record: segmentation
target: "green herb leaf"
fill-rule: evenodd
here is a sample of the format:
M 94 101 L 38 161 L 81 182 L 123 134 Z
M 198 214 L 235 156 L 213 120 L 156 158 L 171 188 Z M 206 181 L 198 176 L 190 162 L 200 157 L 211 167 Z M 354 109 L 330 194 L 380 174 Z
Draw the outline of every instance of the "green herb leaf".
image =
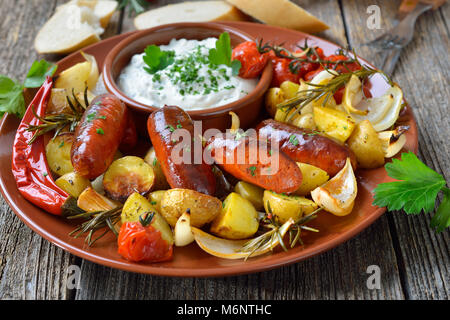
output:
M 104 130 L 101 128 L 97 128 L 96 131 L 96 133 L 103 135 L 104 135 Z
M 86 119 L 88 122 L 92 122 L 95 118 L 96 117 L 96 113 L 95 112 L 87 114 Z
M 298 139 L 296 135 L 292 134 L 289 138 L 289 141 L 295 146 L 299 144 L 299 143 Z
M 210 49 L 208 57 L 210 63 L 214 65 L 226 65 L 232 68 L 232 75 L 238 75 L 241 67 L 241 62 L 237 60 L 231 60 L 232 56 L 231 42 L 230 37 L 228 32 L 223 32 L 219 37 L 215 44 L 215 48 Z
M 130 7 L 129 16 L 131 16 L 133 12 L 137 15 L 143 12 L 147 9 L 148 9 L 149 3 L 145 0 L 117 0 L 119 3 L 118 10 L 120 10 L 128 6 Z
M 242 65 L 240 61 L 238 60 L 234 60 L 231 62 L 232 74 L 233 76 L 237 76 L 239 73 L 239 71 Z
M 389 210 L 398 210 L 402 208 L 409 214 L 419 214 L 422 210 L 425 212 L 431 212 L 434 208 L 438 192 L 445 186 L 446 182 L 442 176 L 428 167 L 418 159 L 413 152 L 402 153 L 401 160 L 393 159 L 392 163 L 388 163 L 384 166 L 389 176 L 400 181 L 382 183 L 377 186 L 374 191 L 374 196 L 375 200 L 372 204 L 382 207 L 387 206 Z
M 444 197 L 431 221 L 431 227 L 436 230 L 436 232 L 440 233 L 441 232 L 446 228 L 450 226 L 450 189 L 446 187 L 443 189 Z
M 257 168 L 256 166 L 253 166 L 249 167 L 250 172 L 252 176 L 255 176 L 255 172 Z
M 57 68 L 57 65 L 46 61 L 47 60 L 42 60 L 38 61 L 34 61 L 27 75 L 24 83 L 24 87 L 29 88 L 38 88 L 44 83 L 47 76 L 53 76 Z
M 20 118 L 24 116 L 25 110 L 25 102 L 23 96 L 23 87 L 20 83 L 13 80 L 5 76 L 0 75 L 0 119 L 4 113 L 9 113 L 14 114 Z
M 173 51 L 162 51 L 159 46 L 153 45 L 148 45 L 145 50 L 145 54 L 142 58 L 148 67 L 143 67 L 148 73 L 153 74 L 160 70 L 166 69 L 165 68 L 170 65 L 173 64 L 175 52 Z

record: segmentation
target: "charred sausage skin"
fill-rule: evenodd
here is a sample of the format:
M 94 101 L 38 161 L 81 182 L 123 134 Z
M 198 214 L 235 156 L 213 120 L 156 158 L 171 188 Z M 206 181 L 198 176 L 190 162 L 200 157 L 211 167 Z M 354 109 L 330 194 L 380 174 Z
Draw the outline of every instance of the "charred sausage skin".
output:
M 263 139 L 267 139 L 273 143 L 278 144 L 279 149 L 289 157 L 295 161 L 309 164 L 320 168 L 327 172 L 330 176 L 334 176 L 344 167 L 347 157 L 350 158 L 353 168 L 356 169 L 356 159 L 354 154 L 348 147 L 341 145 L 334 141 L 309 130 L 301 129 L 291 125 L 270 119 L 261 122 L 256 128 L 259 137 Z
M 263 140 L 259 140 L 255 137 L 243 137 L 239 139 L 221 136 L 217 136 L 209 140 L 206 147 L 211 153 L 211 155 L 218 165 L 226 172 L 239 179 L 256 185 L 264 189 L 271 190 L 278 193 L 290 193 L 295 191 L 301 186 L 302 180 L 302 174 L 297 164 L 283 153 L 273 149 Z M 267 161 L 262 161 L 261 152 L 267 153 Z M 269 161 L 270 157 L 277 163 L 275 164 Z M 241 152 L 244 153 L 242 157 Z
M 191 145 L 194 138 L 194 125 L 189 115 L 183 110 L 176 106 L 166 106 L 154 112 L 149 116 L 147 124 L 148 132 L 152 143 L 155 149 L 156 156 L 161 165 L 163 171 L 169 184 L 173 188 L 182 188 L 194 190 L 212 196 L 215 194 L 216 186 L 215 176 L 210 165 L 205 163 L 202 156 L 201 163 L 196 164 L 194 160 L 194 149 Z M 190 135 L 189 148 L 182 149 L 183 155 L 186 151 L 189 158 L 190 156 L 190 163 L 177 163 L 181 161 L 174 161 L 171 156 L 173 150 L 179 142 L 172 139 L 172 134 L 176 128 L 187 130 Z
M 96 97 L 86 110 L 75 131 L 75 140 L 71 149 L 71 160 L 75 172 L 89 179 L 94 179 L 104 173 L 112 162 L 115 154 L 123 137 L 125 128 L 127 124 L 127 110 L 125 105 L 116 97 L 110 94 L 105 94 Z

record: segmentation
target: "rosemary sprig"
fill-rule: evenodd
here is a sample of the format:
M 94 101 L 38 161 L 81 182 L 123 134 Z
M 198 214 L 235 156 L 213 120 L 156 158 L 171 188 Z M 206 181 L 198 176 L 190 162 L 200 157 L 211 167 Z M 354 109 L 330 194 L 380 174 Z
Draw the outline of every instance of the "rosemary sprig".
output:
M 390 85 L 394 85 L 389 77 L 381 71 L 367 66 L 361 66 L 361 69 L 344 73 L 338 73 L 334 70 L 324 69 L 335 76 L 335 77 L 325 84 L 314 84 L 307 82 L 305 83 L 313 88 L 298 91 L 296 96 L 277 105 L 277 108 L 281 108 L 288 112 L 293 108 L 295 108 L 299 114 L 302 108 L 312 102 L 323 98 L 323 104 L 325 105 L 328 101 L 338 90 L 347 84 L 352 76 L 355 75 L 363 81 L 378 73 L 382 74 Z M 292 117 L 297 112 L 293 112 L 290 116 Z
M 271 246 L 277 239 L 284 251 L 289 251 L 283 239 L 280 229 L 282 225 L 279 221 L 277 216 L 272 215 L 270 205 L 268 205 L 268 209 L 269 213 L 264 215 L 263 219 L 261 221 L 261 227 L 269 230 L 257 237 L 245 243 L 240 250 L 241 251 L 248 254 L 244 260 L 246 260 L 254 254 L 257 250 L 267 246 Z M 324 208 L 319 208 L 311 213 L 299 219 L 292 224 L 289 229 L 289 244 L 291 249 L 298 243 L 302 244 L 300 237 L 301 229 L 302 229 L 314 232 L 320 232 L 316 229 L 304 225 L 317 217 L 317 213 Z
M 43 117 L 38 116 L 35 111 L 34 106 L 32 106 L 32 111 L 35 117 L 41 121 L 41 124 L 37 125 L 29 125 L 26 131 L 35 132 L 31 140 L 27 143 L 31 144 L 39 137 L 51 131 L 55 130 L 54 138 L 61 134 L 66 127 L 68 127 L 69 132 L 74 132 L 81 118 L 89 103 L 87 92 L 87 85 L 84 92 L 84 105 L 79 101 L 73 89 L 72 91 L 72 98 L 66 97 L 67 102 L 69 106 L 73 113 L 50 114 Z
M 120 216 L 122 211 L 122 207 L 118 207 L 113 209 L 105 211 L 95 212 L 85 212 L 80 214 L 67 217 L 67 219 L 88 219 L 79 225 L 76 229 L 72 231 L 69 235 L 73 236 L 77 238 L 86 233 L 88 233 L 84 241 L 89 245 L 87 246 L 92 246 L 95 242 L 106 234 L 110 231 L 114 233 L 118 237 L 118 233 L 114 225 L 120 220 Z M 102 234 L 93 240 L 93 235 L 100 229 L 106 229 Z

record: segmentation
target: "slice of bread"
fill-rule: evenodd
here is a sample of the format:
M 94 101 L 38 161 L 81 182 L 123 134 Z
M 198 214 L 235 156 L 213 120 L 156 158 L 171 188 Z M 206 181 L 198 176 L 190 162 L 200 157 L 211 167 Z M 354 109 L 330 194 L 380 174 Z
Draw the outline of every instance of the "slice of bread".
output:
M 265 23 L 271 25 L 294 29 L 310 33 L 320 32 L 329 28 L 326 24 L 289 0 L 227 0 L 228 2 L 252 17 Z
M 99 18 L 100 22 L 102 28 L 106 28 L 111 18 L 118 6 L 118 2 L 113 0 L 71 0 L 65 4 L 58 6 L 56 10 L 63 8 L 69 5 L 74 5 L 80 7 L 87 7 L 91 9 L 95 15 Z
M 138 29 L 144 29 L 154 27 L 159 25 L 180 22 L 200 22 L 226 20 L 231 21 L 244 20 L 248 20 L 245 15 L 233 6 L 223 1 L 189 1 L 176 4 L 169 4 L 169 5 L 148 11 L 137 16 L 134 20 L 135 27 Z
M 117 2 L 112 0 L 73 0 L 58 7 L 53 15 L 40 30 L 35 40 L 35 48 L 40 54 L 49 53 L 64 54 L 73 52 L 86 46 L 99 41 L 100 37 L 117 7 Z

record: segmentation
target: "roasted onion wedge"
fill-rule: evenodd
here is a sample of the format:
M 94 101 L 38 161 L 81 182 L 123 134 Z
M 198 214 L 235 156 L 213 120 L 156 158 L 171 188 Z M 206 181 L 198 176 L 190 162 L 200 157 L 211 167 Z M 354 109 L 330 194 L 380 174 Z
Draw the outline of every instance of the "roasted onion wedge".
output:
M 312 198 L 318 205 L 334 215 L 341 216 L 347 215 L 352 211 L 357 193 L 357 185 L 356 180 L 349 157 L 347 159 L 346 164 L 342 170 L 338 174 L 323 185 L 314 189 L 311 193 Z
M 243 250 L 244 246 L 249 244 L 251 241 L 257 239 L 239 240 L 229 240 L 216 237 L 197 228 L 193 227 L 191 229 L 194 235 L 194 238 L 197 244 L 206 252 L 214 256 L 227 259 L 244 259 L 261 255 L 271 251 L 280 244 L 279 239 L 282 239 L 287 232 L 294 223 L 294 219 L 290 219 L 282 225 L 278 231 L 281 237 L 274 237 L 273 241 L 268 241 L 256 250 L 250 251 Z

